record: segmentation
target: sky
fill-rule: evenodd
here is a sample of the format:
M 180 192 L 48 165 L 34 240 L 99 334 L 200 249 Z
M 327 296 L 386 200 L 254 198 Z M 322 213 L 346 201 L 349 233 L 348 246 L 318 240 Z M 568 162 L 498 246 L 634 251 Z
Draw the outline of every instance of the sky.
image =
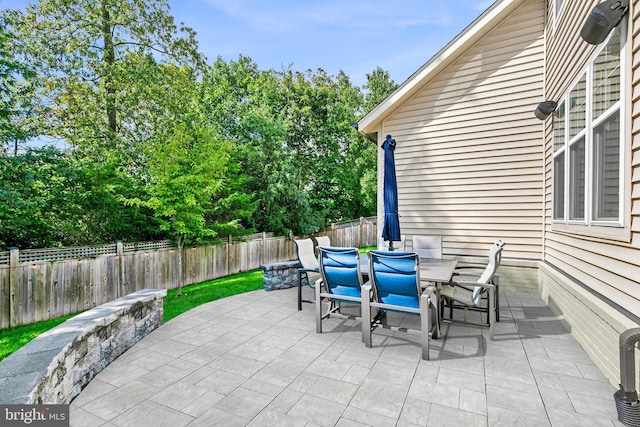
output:
M 270 69 L 281 70 L 289 67 L 297 71 L 322 69 L 333 76 L 341 70 L 349 75 L 353 84 L 360 86 L 366 83 L 366 75 L 379 66 L 389 72 L 395 83 L 402 83 L 488 8 L 495 0 L 267 0 L 168 0 L 176 22 L 183 22 L 196 31 L 200 50 L 212 63 L 218 56 L 226 61 L 237 60 L 240 55 L 249 57 L 263 70 Z M 0 8 L 22 8 L 32 0 L 0 0 Z

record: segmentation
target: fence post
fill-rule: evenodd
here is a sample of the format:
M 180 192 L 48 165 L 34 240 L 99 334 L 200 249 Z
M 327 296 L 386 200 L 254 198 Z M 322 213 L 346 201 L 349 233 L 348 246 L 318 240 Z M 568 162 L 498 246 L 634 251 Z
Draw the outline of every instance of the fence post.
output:
M 18 317 L 19 311 L 19 269 L 18 271 L 19 263 L 19 249 L 16 247 L 10 247 L 10 262 L 9 285 L 10 289 L 9 302 L 9 327 L 17 326 L 19 321 Z
M 233 236 L 229 235 L 227 240 L 226 247 L 226 259 L 225 272 L 225 276 L 229 275 L 230 259 L 231 253 L 231 249 L 232 237 Z
M 332 242 L 336 241 L 335 246 L 343 246 L 343 244 L 342 242 L 338 242 L 337 239 L 336 227 L 335 223 L 332 223 L 331 226 L 331 240 Z
M 126 287 L 124 277 L 124 265 L 123 248 L 123 244 L 122 240 L 117 240 L 116 245 L 116 256 L 118 260 L 118 281 L 116 290 L 115 294 L 116 298 L 127 294 L 126 291 Z
M 262 234 L 262 249 L 261 260 L 260 264 L 262 264 L 262 265 L 267 263 L 266 254 L 266 232 L 263 231 Z

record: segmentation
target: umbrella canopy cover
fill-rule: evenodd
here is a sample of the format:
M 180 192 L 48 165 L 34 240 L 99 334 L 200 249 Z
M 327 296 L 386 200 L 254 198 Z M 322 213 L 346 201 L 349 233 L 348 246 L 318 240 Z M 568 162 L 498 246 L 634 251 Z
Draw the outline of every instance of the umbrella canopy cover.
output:
M 398 201 L 397 180 L 396 176 L 394 152 L 396 144 L 395 140 L 391 138 L 391 135 L 387 135 L 383 145 L 384 153 L 384 223 L 382 233 L 382 238 L 390 243 L 389 247 L 392 248 L 391 241 L 401 241 L 401 236 L 398 212 Z

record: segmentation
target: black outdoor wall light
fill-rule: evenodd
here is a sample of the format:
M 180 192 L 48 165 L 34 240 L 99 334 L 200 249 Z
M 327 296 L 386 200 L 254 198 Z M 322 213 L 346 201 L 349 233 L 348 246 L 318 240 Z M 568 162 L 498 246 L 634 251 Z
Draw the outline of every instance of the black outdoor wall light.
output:
M 602 43 L 613 29 L 617 26 L 628 9 L 629 0 L 608 0 L 595 6 L 590 13 L 580 32 L 581 37 L 588 43 L 595 45 Z
M 539 119 L 544 121 L 550 115 L 556 110 L 557 106 L 557 101 L 552 101 L 547 100 L 540 103 L 537 107 L 534 114 Z

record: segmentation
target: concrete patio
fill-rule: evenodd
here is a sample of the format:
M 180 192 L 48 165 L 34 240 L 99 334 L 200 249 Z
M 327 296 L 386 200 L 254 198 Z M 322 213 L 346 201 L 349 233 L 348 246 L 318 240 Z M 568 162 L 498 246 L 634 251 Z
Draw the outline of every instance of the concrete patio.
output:
M 300 313 L 296 308 L 296 288 L 270 292 L 258 291 L 219 300 L 193 309 L 157 329 L 107 367 L 82 392 L 71 404 L 71 425 L 77 427 L 106 426 L 446 426 L 623 426 L 617 419 L 612 386 L 541 299 L 535 294 L 506 292 L 501 295 L 501 322 L 497 324 L 495 341 L 488 340 L 488 330 L 455 323 L 443 324 L 444 338 L 432 342 L 430 362 L 421 360 L 418 336 L 374 330 L 374 346 L 370 350 L 362 345 L 359 321 L 325 320 L 323 334 L 315 334 L 314 306 L 306 303 Z

